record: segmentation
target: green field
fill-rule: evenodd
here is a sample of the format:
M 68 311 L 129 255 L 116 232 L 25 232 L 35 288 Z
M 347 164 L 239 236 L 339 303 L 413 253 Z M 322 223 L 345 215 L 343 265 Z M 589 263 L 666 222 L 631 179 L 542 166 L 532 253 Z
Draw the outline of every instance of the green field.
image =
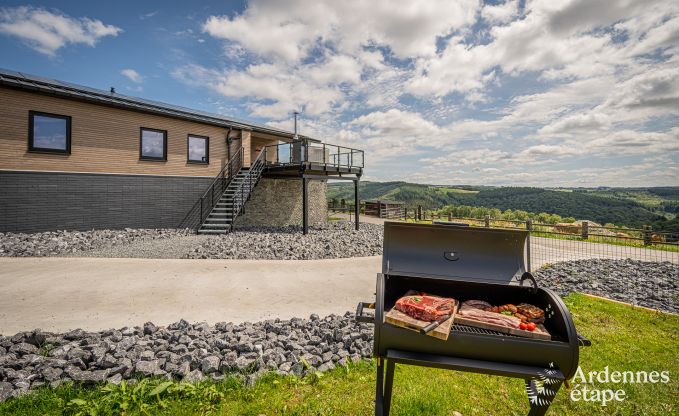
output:
M 654 229 L 679 232 L 679 187 L 641 188 L 563 188 L 551 189 L 520 187 L 437 186 L 402 182 L 365 182 L 360 183 L 359 191 L 361 200 L 380 199 L 401 201 L 410 209 L 420 206 L 428 210 L 439 210 L 447 206 L 458 206 L 463 205 L 503 211 L 510 210 L 519 210 L 535 215 L 542 213 L 583 220 L 594 221 L 600 224 L 614 224 L 618 226 L 637 227 L 644 225 L 652 225 Z M 345 183 L 330 183 L 328 187 L 328 199 L 353 201 L 353 185 Z
M 115 414 L 222 415 L 369 415 L 373 413 L 375 366 L 374 361 L 365 361 L 324 374 L 307 376 L 303 379 L 268 375 L 251 387 L 245 387 L 240 378 L 232 377 L 221 383 L 204 382 L 198 385 L 145 380 L 134 386 L 104 386 L 89 388 L 63 386 L 55 390 L 47 389 L 0 404 L 0 415 Z M 669 383 L 649 384 L 599 384 L 600 389 L 624 389 L 627 397 L 623 402 L 609 403 L 605 408 L 594 402 L 573 402 L 567 389 L 561 389 L 548 415 L 671 415 L 679 412 L 679 316 L 658 313 L 579 295 L 570 295 L 565 300 L 572 312 L 579 332 L 590 338 L 594 346 L 581 349 L 580 364 L 584 372 L 603 371 L 607 365 L 611 371 L 670 371 Z M 529 409 L 521 380 L 413 367 L 397 366 L 392 407 L 392 415 L 452 415 L 455 410 L 463 415 L 525 415 Z

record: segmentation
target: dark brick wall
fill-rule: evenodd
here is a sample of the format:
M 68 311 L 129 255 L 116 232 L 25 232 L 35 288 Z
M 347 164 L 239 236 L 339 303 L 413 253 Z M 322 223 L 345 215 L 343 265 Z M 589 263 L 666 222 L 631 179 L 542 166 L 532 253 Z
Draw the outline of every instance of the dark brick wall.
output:
M 0 171 L 0 232 L 34 232 L 56 230 L 82 230 L 106 228 L 176 228 L 213 179 L 210 178 L 128 175 L 115 175 Z

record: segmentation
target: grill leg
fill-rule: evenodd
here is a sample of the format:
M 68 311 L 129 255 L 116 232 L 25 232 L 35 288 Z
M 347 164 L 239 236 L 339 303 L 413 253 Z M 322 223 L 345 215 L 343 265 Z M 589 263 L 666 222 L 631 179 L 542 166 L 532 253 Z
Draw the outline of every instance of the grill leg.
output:
M 390 405 L 392 394 L 393 380 L 394 376 L 395 364 L 392 360 L 387 360 L 386 373 L 385 379 L 384 394 L 384 416 L 388 416 L 390 412 Z
M 384 359 L 378 357 L 377 362 L 378 360 L 376 383 L 376 389 L 375 412 L 375 416 L 384 416 L 383 407 L 384 396 L 383 395 L 383 388 L 384 366 Z
M 540 392 L 534 380 L 525 380 L 526 390 L 529 396 L 530 411 L 529 411 L 528 416 L 544 416 L 561 386 L 562 382 L 547 385 L 546 383 L 544 386 L 544 392 Z

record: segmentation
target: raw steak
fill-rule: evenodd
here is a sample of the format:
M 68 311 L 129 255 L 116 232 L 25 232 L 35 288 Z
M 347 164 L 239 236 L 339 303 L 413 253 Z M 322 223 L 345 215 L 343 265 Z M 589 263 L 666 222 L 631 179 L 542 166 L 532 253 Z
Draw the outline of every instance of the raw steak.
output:
M 454 306 L 454 299 L 450 298 L 444 298 L 423 294 L 419 295 L 413 295 L 405 296 L 397 300 L 395 308 L 415 319 L 426 321 L 433 321 L 447 314 L 451 314 Z

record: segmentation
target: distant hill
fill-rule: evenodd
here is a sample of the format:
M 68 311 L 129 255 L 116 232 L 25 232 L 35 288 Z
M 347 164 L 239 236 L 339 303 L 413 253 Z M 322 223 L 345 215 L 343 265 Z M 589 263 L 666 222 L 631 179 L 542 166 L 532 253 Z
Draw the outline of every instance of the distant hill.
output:
M 609 223 L 636 227 L 646 224 L 663 224 L 665 228 L 677 222 L 673 209 L 679 206 L 674 199 L 679 197 L 679 187 L 650 188 L 646 189 L 635 188 L 628 191 L 624 188 L 558 190 L 528 187 L 435 186 L 402 182 L 360 182 L 359 191 L 361 199 L 385 199 L 403 201 L 408 208 L 420 205 L 427 209 L 439 209 L 447 205 L 465 205 L 501 209 L 522 210 L 534 213 L 543 212 L 562 216 L 595 221 L 602 224 Z M 353 200 L 353 184 L 341 183 L 330 183 L 328 189 L 328 198 Z M 665 207 L 671 208 L 665 212 Z

